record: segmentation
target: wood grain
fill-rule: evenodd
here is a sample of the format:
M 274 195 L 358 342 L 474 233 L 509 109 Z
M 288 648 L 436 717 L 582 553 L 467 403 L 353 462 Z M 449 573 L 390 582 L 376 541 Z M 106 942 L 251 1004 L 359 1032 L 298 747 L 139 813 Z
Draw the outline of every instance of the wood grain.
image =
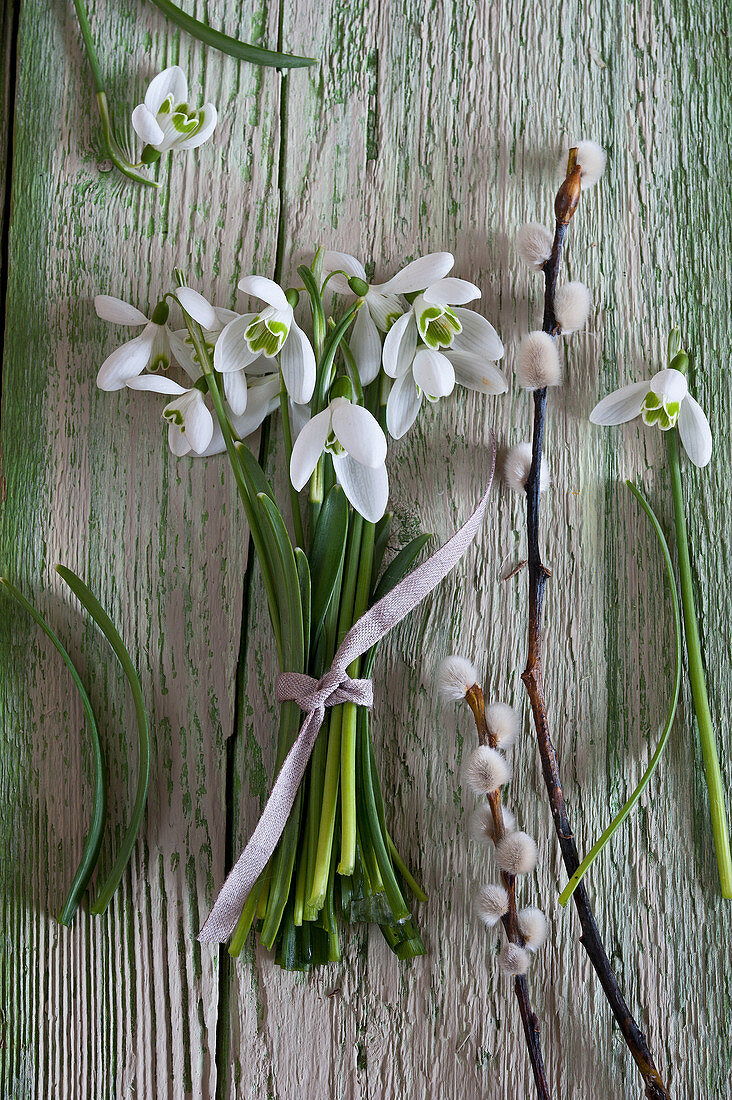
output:
M 81 1098 L 143 1096 L 307 1099 L 463 1096 L 466 1100 L 533 1095 L 517 1011 L 494 960 L 497 943 L 480 929 L 471 911 L 472 890 L 493 872 L 463 830 L 471 800 L 460 792 L 459 764 L 471 742 L 469 714 L 437 703 L 430 675 L 436 662 L 453 649 L 470 654 L 485 672 L 488 695 L 523 706 L 525 577 L 501 581 L 503 566 L 524 556 L 522 504 L 501 487 L 476 550 L 384 647 L 378 668 L 375 735 L 393 835 L 431 897 L 420 910 L 429 956 L 403 967 L 376 935 L 354 929 L 343 964 L 304 980 L 280 973 L 264 953 L 248 949 L 235 966 L 193 937 L 222 877 L 228 844 L 241 844 L 255 819 L 271 775 L 274 656 L 258 579 L 250 597 L 243 733 L 228 750 L 230 785 L 238 814 L 226 822 L 227 738 L 232 728 L 247 533 L 223 461 L 178 462 L 166 453 L 158 406 L 143 395 L 99 394 L 93 378 L 118 334 L 97 320 L 90 299 L 102 289 L 153 306 L 175 263 L 189 268 L 193 283 L 230 305 L 244 269 L 294 280 L 294 267 L 316 242 L 359 254 L 385 276 L 425 249 L 450 248 L 457 271 L 484 290 L 482 307 L 507 343 L 507 372 L 526 328 L 538 325 L 542 287 L 518 266 L 511 243 L 517 226 L 529 218 L 547 219 L 561 146 L 577 135 L 600 139 L 609 150 L 608 175 L 588 197 L 567 246 L 568 274 L 593 288 L 590 330 L 566 345 L 566 385 L 552 399 L 548 447 L 553 483 L 546 505 L 545 560 L 554 570 L 547 601 L 549 659 L 546 692 L 581 850 L 597 835 L 638 778 L 660 732 L 673 660 L 670 615 L 654 538 L 621 482 L 636 477 L 667 523 L 671 517 L 662 446 L 656 435 L 637 426 L 591 429 L 586 418 L 597 396 L 660 365 L 667 327 L 678 321 L 696 355 L 691 383 L 715 430 L 715 460 L 704 473 L 688 472 L 701 622 L 725 779 L 732 790 L 726 717 L 732 705 L 726 560 L 732 539 L 727 507 L 732 456 L 728 301 L 732 280 L 730 165 L 725 123 L 730 94 L 729 40 L 721 33 L 723 5 L 663 0 L 658 5 L 511 0 L 467 7 L 442 0 L 297 0 L 278 7 L 209 2 L 210 21 L 244 36 L 322 59 L 319 69 L 281 76 L 207 52 L 166 26 L 151 5 L 97 1 L 90 9 L 112 97 L 121 118 L 156 69 L 179 59 L 192 81 L 221 107 L 217 142 L 174 162 L 161 195 L 119 187 L 94 154 L 95 119 L 71 5 L 21 4 L 15 77 L 13 194 L 2 403 L 3 497 L 0 566 L 31 594 L 68 642 L 90 680 L 110 747 L 111 828 L 102 863 L 119 837 L 137 766 L 127 757 L 132 711 L 116 669 L 72 605 L 51 566 L 58 559 L 85 575 L 118 621 L 142 671 L 156 736 L 148 820 L 127 876 L 107 915 L 91 921 L 84 912 L 69 931 L 53 920 L 77 859 L 89 813 L 89 766 L 82 717 L 55 656 L 27 622 L 3 605 L 0 613 L 0 1096 Z M 597 917 L 631 1004 L 677 1097 L 726 1097 L 730 1089 L 731 920 L 717 892 L 707 804 L 688 690 L 663 764 L 641 806 L 590 876 Z M 640 1095 L 633 1068 L 578 944 L 574 913 L 560 911 L 555 900 L 564 881 L 527 718 L 508 792 L 541 851 L 540 871 L 521 899 L 546 908 L 552 935 L 529 979 L 558 1098 Z M 529 400 L 516 386 L 500 400 L 461 393 L 428 409 L 413 432 L 391 450 L 397 529 L 408 534 L 419 524 L 442 542 L 480 495 L 489 429 L 503 446 L 528 438 Z

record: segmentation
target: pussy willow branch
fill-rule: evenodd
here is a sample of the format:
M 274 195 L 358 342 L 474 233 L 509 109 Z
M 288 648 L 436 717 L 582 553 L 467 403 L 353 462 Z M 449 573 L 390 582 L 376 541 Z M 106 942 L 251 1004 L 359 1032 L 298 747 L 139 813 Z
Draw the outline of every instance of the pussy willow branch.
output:
M 579 865 L 579 858 L 564 799 L 556 751 L 550 736 L 542 673 L 542 607 L 548 571 L 540 558 L 540 474 L 547 404 L 547 389 L 534 390 L 534 414 L 531 470 L 526 484 L 529 594 L 528 650 L 526 667 L 522 677 L 530 700 L 545 783 L 565 867 L 570 879 Z M 580 883 L 573 896 L 582 930 L 581 941 L 598 976 L 607 999 L 645 1084 L 645 1094 L 651 1100 L 669 1100 L 670 1095 L 655 1065 L 644 1036 L 627 1006 L 603 945 L 584 883 Z M 555 203 L 556 226 L 552 252 L 544 267 L 545 287 L 543 330 L 555 338 L 559 332 L 554 310 L 554 297 L 566 232 L 580 198 L 580 169 L 575 163 L 573 149 L 569 156 L 568 174 L 557 195 Z
M 531 1064 L 539 1100 L 551 1100 L 551 1094 L 545 1073 L 540 1041 L 539 1021 L 531 1006 L 526 975 L 519 975 L 514 978 L 514 990 L 518 1003 Z M 507 937 L 514 944 L 523 947 L 525 942 L 519 930 L 516 900 L 515 877 L 502 871 L 501 878 L 508 897 L 508 912 L 502 919 Z M 474 716 L 480 744 L 497 748 L 496 739 L 490 734 L 486 722 L 484 697 L 480 686 L 476 685 L 466 694 L 466 700 L 470 706 Z M 493 844 L 498 844 L 506 834 L 503 814 L 501 792 L 498 790 L 487 794 L 493 820 Z

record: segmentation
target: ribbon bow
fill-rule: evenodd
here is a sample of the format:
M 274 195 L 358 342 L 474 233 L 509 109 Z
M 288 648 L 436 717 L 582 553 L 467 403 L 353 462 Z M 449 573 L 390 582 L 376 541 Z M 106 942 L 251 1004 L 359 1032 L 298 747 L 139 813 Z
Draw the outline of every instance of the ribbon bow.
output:
M 463 556 L 478 531 L 484 516 L 492 483 L 495 464 L 495 445 L 493 441 L 490 475 L 485 493 L 472 515 L 446 543 L 368 610 L 347 633 L 329 669 L 319 681 L 302 673 L 282 672 L 278 678 L 276 688 L 278 702 L 295 701 L 307 713 L 302 727 L 280 770 L 262 814 L 246 846 L 228 876 L 198 937 L 201 942 L 223 942 L 232 934 L 248 895 L 273 854 L 289 816 L 324 718 L 326 708 L 345 702 L 371 707 L 373 703 L 373 686 L 371 680 L 353 679 L 346 673 L 349 665 L 379 641 L 433 590 Z

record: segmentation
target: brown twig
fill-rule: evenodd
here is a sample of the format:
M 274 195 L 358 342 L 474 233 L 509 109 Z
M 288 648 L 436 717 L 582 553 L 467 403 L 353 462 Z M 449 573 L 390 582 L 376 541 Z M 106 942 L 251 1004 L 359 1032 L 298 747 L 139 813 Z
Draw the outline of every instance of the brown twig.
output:
M 551 1100 L 551 1094 L 545 1072 L 541 1048 L 538 1016 L 532 1010 L 525 974 L 514 977 L 514 990 L 518 1003 L 531 1064 L 539 1100 Z M 501 878 L 508 897 L 508 912 L 502 919 L 508 940 L 520 947 L 524 947 L 525 942 L 519 930 L 516 897 L 516 877 L 501 870 Z M 490 732 L 486 723 L 484 695 L 477 683 L 468 692 L 465 697 L 473 713 L 480 744 L 496 749 L 497 743 L 495 738 Z M 487 794 L 493 821 L 493 843 L 498 844 L 506 834 L 500 789 Z
M 548 572 L 541 559 L 539 542 L 540 522 L 540 474 L 546 413 L 547 389 L 534 390 L 534 413 L 531 468 L 526 485 L 529 589 L 528 653 L 526 667 L 522 677 L 530 700 L 544 778 L 554 823 L 567 873 L 571 877 L 579 865 L 579 859 L 562 789 L 556 752 L 550 736 L 542 676 L 542 606 Z M 646 1039 L 627 1006 L 603 945 L 585 886 L 581 881 L 573 895 L 582 930 L 581 941 L 599 978 L 609 1004 L 644 1081 L 646 1096 L 652 1100 L 669 1100 L 670 1095 L 654 1063 Z M 580 193 L 580 171 L 575 162 L 575 150 L 571 150 L 567 176 L 558 193 L 555 203 L 556 225 L 552 253 L 544 266 L 545 288 L 543 331 L 554 337 L 559 333 L 554 310 L 555 291 L 568 224 L 578 204 Z

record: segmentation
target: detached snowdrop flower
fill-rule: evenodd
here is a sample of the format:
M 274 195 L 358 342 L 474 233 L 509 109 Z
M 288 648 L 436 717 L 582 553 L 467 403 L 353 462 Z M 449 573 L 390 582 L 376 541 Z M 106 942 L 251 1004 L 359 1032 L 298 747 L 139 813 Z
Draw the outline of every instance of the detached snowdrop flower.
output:
M 380 333 L 386 333 L 406 309 L 400 295 L 420 292 L 426 287 L 447 275 L 455 262 L 451 253 L 432 253 L 411 262 L 391 279 L 379 284 L 368 284 L 364 266 L 350 254 L 327 250 L 322 258 L 325 271 L 336 272 L 329 280 L 333 290 L 338 294 L 357 293 L 364 301 L 364 307 L 357 313 L 349 339 L 349 345 L 359 371 L 360 380 L 364 386 L 374 380 L 380 368 L 382 351 Z
M 307 337 L 295 322 L 292 304 L 280 286 L 271 280 L 258 276 L 247 276 L 238 283 L 240 291 L 267 302 L 267 307 L 259 313 L 239 315 L 225 327 L 216 343 L 214 354 L 214 366 L 223 374 L 245 370 L 262 356 L 270 360 L 279 355 L 279 363 L 286 389 L 292 401 L 298 404 L 307 404 L 312 397 L 316 379 L 315 355 Z
M 712 435 L 707 418 L 700 406 L 688 392 L 688 384 L 684 374 L 673 368 L 667 368 L 657 373 L 652 379 L 631 384 L 621 388 L 608 395 L 595 406 L 590 415 L 591 423 L 602 425 L 615 425 L 624 423 L 641 416 L 646 425 L 654 425 L 665 432 L 677 425 L 681 441 L 691 461 L 700 468 L 706 466 L 710 460 L 712 452 Z
M 113 391 L 123 389 L 129 380 L 139 375 L 146 369 L 153 371 L 167 370 L 171 360 L 170 333 L 167 323 L 170 308 L 165 301 L 159 302 L 149 320 L 138 308 L 118 298 L 107 295 L 97 295 L 94 300 L 95 310 L 101 319 L 117 324 L 133 327 L 145 326 L 142 333 L 124 344 L 109 355 L 102 365 L 97 376 L 97 386 L 104 391 Z
M 432 402 L 451 393 L 456 382 L 470 389 L 490 394 L 507 392 L 507 381 L 493 363 L 503 357 L 503 345 L 492 325 L 480 315 L 459 306 L 480 296 L 480 291 L 472 284 L 459 279 L 444 278 L 430 286 L 414 300 L 410 309 L 393 324 L 386 337 L 383 349 L 384 372 L 395 380 L 387 402 L 387 427 L 393 438 L 401 438 L 416 420 L 423 397 Z
M 315 415 L 301 430 L 294 444 L 291 457 L 290 474 L 292 484 L 298 492 L 304 487 L 314 471 L 321 455 L 325 450 L 331 454 L 336 477 L 350 503 L 367 521 L 376 522 L 384 515 L 388 499 L 388 477 L 385 464 L 387 445 L 383 431 L 374 416 L 365 408 L 353 403 L 344 397 L 335 397 L 325 410 Z
M 170 149 L 192 149 L 198 147 L 211 136 L 217 124 L 217 112 L 213 103 L 205 103 L 199 110 L 189 107 L 187 79 L 181 68 L 176 65 L 164 70 L 153 79 L 149 86 L 143 103 L 136 106 L 132 114 L 132 125 L 137 134 L 146 145 L 142 155 L 142 163 L 150 163 Z

